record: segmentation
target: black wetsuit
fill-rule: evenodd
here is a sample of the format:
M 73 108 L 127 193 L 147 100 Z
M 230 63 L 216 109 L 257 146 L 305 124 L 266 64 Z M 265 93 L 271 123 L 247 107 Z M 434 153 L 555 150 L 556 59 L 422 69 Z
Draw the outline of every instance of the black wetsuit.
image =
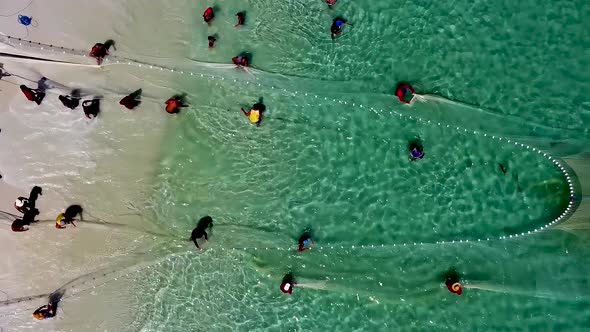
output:
M 259 102 L 255 104 L 252 107 L 252 109 L 260 111 L 260 113 L 263 113 L 265 111 L 266 107 L 265 105 Z
M 197 248 L 201 248 L 200 247 L 198 244 L 197 239 L 198 239 L 204 236 L 206 241 L 207 239 L 208 241 L 208 236 L 206 230 L 205 232 L 205 228 L 199 227 L 197 227 L 192 231 L 191 236 L 191 240 L 193 241 Z
M 39 195 L 42 195 L 42 188 L 38 186 L 34 186 L 30 193 L 30 195 L 25 205 L 27 209 L 32 210 L 37 212 L 38 215 L 38 211 L 36 209 L 36 199 L 37 201 Z
M 78 215 L 80 215 L 81 220 L 83 217 L 82 215 L 83 209 L 80 205 L 71 205 L 66 209 L 64 213 L 64 218 L 65 216 L 64 222 L 68 223 L 72 222 L 74 218 Z
M 87 118 L 96 118 L 100 112 L 100 104 L 99 99 L 94 98 L 96 99 L 89 100 L 85 100 L 82 104 L 84 111 L 85 114 Z
M 58 97 L 59 99 L 65 107 L 72 109 L 72 110 L 78 107 L 80 102 L 80 98 L 73 97 L 71 96 L 61 95 Z
M 192 231 L 190 240 L 194 241 L 195 246 L 200 249 L 200 247 L 198 244 L 197 239 L 204 237 L 206 241 L 207 239 L 208 241 L 208 235 L 206 231 L 207 228 L 211 226 L 213 221 L 211 217 L 207 216 L 200 219 L 196 227 Z

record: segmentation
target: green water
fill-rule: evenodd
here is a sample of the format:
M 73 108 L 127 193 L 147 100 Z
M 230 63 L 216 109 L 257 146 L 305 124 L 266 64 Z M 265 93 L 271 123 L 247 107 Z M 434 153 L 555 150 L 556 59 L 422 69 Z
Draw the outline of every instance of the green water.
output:
M 314 331 L 481 330 L 575 331 L 588 329 L 588 246 L 584 237 L 554 229 L 514 239 L 496 239 L 540 228 L 561 214 L 569 200 L 566 179 L 554 164 L 534 151 L 481 134 L 502 134 L 532 142 L 548 138 L 556 142 L 574 140 L 588 143 L 590 112 L 589 90 L 590 6 L 585 1 L 468 1 L 442 2 L 340 1 L 332 12 L 320 1 L 282 2 L 260 1 L 218 3 L 220 10 L 210 29 L 199 20 L 205 3 L 163 6 L 159 29 L 119 48 L 121 53 L 143 61 L 192 68 L 191 62 L 224 63 L 241 51 L 252 52 L 253 76 L 231 69 L 200 68 L 224 81 L 179 75 L 171 87 L 187 92 L 192 106 L 172 119 L 152 204 L 159 223 L 186 238 L 200 216 L 211 215 L 215 220 L 210 249 L 199 255 L 189 243 L 178 256 L 136 278 L 138 313 L 129 330 L 156 331 L 210 330 L 215 331 L 310 330 Z M 407 108 L 390 97 L 395 84 L 409 80 L 419 91 L 476 106 L 429 101 Z M 454 266 L 472 287 L 459 297 L 448 292 L 440 282 L 440 275 Z M 238 107 L 247 107 L 262 97 L 268 110 L 260 129 L 249 125 Z M 282 275 L 291 270 L 298 280 L 324 289 L 297 287 L 291 297 L 278 290 Z M 339 14 L 355 24 L 333 43 L 328 36 L 331 18 Z M 303 254 L 294 253 L 297 238 L 306 226 L 313 230 L 317 248 Z M 420 137 L 426 152 L 425 159 L 411 163 L 407 157 L 408 140 Z M 247 25 L 238 31 L 232 28 L 236 11 L 247 10 Z M 208 33 L 220 35 L 216 51 L 205 47 Z M 453 240 L 471 240 L 468 244 L 436 244 Z M 154 38 L 161 44 L 156 55 L 151 51 Z M 130 21 L 143 19 L 140 15 L 131 15 Z M 499 162 L 507 167 L 506 175 L 500 169 Z M 408 118 L 419 114 L 425 121 Z M 119 34 L 126 35 L 122 21 Z

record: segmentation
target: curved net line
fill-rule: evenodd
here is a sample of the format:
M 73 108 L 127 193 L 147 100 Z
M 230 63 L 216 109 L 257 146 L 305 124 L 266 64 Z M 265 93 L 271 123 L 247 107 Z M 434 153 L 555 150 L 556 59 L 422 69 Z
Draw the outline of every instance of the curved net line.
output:
M 565 178 L 568 184 L 569 196 L 568 205 L 558 217 L 539 227 L 528 231 L 508 235 L 494 236 L 482 238 L 447 239 L 428 243 L 422 242 L 404 242 L 387 246 L 405 246 L 431 244 L 447 244 L 477 242 L 517 238 L 542 231 L 558 223 L 565 221 L 575 210 L 579 203 L 579 199 L 574 190 L 574 185 L 572 179 L 576 177 L 570 174 L 571 170 L 567 170 L 559 161 L 548 154 L 534 147 L 517 142 L 512 139 L 496 135 L 490 135 L 484 132 L 424 119 L 420 117 L 406 114 L 392 109 L 387 110 L 379 109 L 351 100 L 322 97 L 316 94 L 289 89 L 254 81 L 235 78 L 230 79 L 220 76 L 153 64 L 133 59 L 109 55 L 104 61 L 102 66 L 119 65 L 126 65 L 162 71 L 167 71 L 182 75 L 206 78 L 210 80 L 231 81 L 248 85 L 263 86 L 275 91 L 279 91 L 292 96 L 305 96 L 318 101 L 332 102 L 365 110 L 380 115 L 393 115 L 427 125 L 433 125 L 454 130 L 460 133 L 483 137 L 502 143 L 510 144 L 539 154 L 547 161 L 551 162 Z M 9 36 L 4 36 L 10 44 L 22 46 L 23 42 L 25 46 L 37 47 L 42 50 L 46 48 L 84 57 L 89 57 L 84 51 L 69 49 L 54 45 L 22 40 L 22 39 Z M 287 250 L 287 248 L 277 248 L 265 247 L 265 250 Z M 370 245 L 372 248 L 385 246 L 384 245 Z M 326 250 L 330 250 L 333 246 L 325 245 Z M 247 247 L 251 250 L 258 250 L 258 247 Z M 236 247 L 227 250 L 241 249 Z M 94 65 L 82 65 L 95 67 Z M 369 246 L 364 244 L 365 249 Z M 352 245 L 351 249 L 356 248 Z

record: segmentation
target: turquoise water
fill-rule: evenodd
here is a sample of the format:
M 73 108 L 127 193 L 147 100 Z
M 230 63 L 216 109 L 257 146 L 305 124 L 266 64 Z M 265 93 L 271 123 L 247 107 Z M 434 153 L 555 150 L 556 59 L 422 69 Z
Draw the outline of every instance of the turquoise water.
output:
M 217 3 L 219 10 L 211 28 L 202 23 L 201 12 L 210 4 L 200 1 L 181 4 L 169 2 L 141 12 L 139 0 L 119 5 L 113 39 L 131 40 L 118 46 L 117 55 L 198 74 L 170 74 L 174 81 L 150 81 L 155 87 L 187 93 L 191 107 L 171 119 L 152 198 L 147 205 L 158 223 L 177 239 L 159 249 L 178 252 L 153 269 L 131 276 L 137 307 L 133 324 L 120 329 L 132 331 L 291 331 L 504 330 L 573 331 L 588 330 L 588 234 L 553 229 L 527 234 L 559 217 L 570 201 L 565 175 L 540 153 L 506 140 L 515 140 L 559 154 L 586 147 L 590 138 L 589 34 L 584 23 L 590 21 L 590 7 L 583 1 L 402 2 L 341 0 L 331 12 L 321 1 L 281 2 L 259 1 Z M 198 219 L 207 214 L 215 219 L 209 249 L 200 254 L 185 240 Z M 434 95 L 409 107 L 397 103 L 391 94 L 398 81 L 410 81 L 420 93 Z M 441 282 L 441 274 L 454 267 L 469 286 L 460 297 L 449 293 Z M 255 103 L 261 97 L 268 109 L 260 129 L 250 125 L 238 109 Z M 241 51 L 253 53 L 250 74 L 220 65 Z M 335 43 L 329 37 L 330 22 L 338 14 L 353 23 Z M 313 229 L 315 249 L 298 255 L 295 241 L 307 226 Z M 302 285 L 289 297 L 278 290 L 281 277 L 291 270 Z M 413 163 L 407 159 L 407 142 L 419 137 L 427 153 L 424 159 Z M 247 26 L 234 30 L 234 12 L 247 10 Z M 145 20 L 156 22 L 158 29 L 141 33 L 132 24 Z M 205 47 L 207 34 L 219 34 L 217 47 L 212 52 Z M 216 75 L 213 80 L 199 74 Z
M 235 4 L 223 4 L 210 30 L 219 33 L 219 48 L 214 54 L 203 47 L 207 33 L 198 20 L 189 28 L 195 30 L 182 45 L 187 58 L 200 62 L 221 63 L 242 50 L 253 53 L 254 77 L 243 73 L 210 70 L 225 81 L 181 76 L 177 84 L 190 94 L 192 107 L 175 120 L 166 145 L 175 147 L 164 155 L 153 204 L 159 221 L 181 236 L 187 234 L 201 215 L 211 215 L 216 221 L 208 253 L 184 253 L 138 280 L 143 305 L 132 329 L 141 327 L 145 331 L 185 331 L 198 326 L 210 330 L 339 330 L 343 331 L 440 330 L 584 330 L 587 326 L 588 301 L 585 241 L 571 234 L 550 231 L 513 240 L 496 240 L 474 244 L 435 244 L 439 241 L 496 238 L 533 230 L 560 215 L 569 199 L 565 178 L 552 163 L 531 150 L 472 132 L 502 133 L 515 137 L 587 140 L 589 115 L 586 77 L 589 39 L 581 23 L 590 17 L 585 3 L 420 2 L 406 3 L 340 1 L 334 12 L 326 11 L 320 1 L 302 3 L 259 1 L 245 5 L 249 22 L 242 31 L 230 29 Z M 394 102 L 391 89 L 402 79 L 410 82 L 423 92 L 476 106 L 431 101 L 415 105 L 415 111 Z M 471 286 L 460 298 L 451 294 L 440 284 L 442 274 L 454 266 Z M 262 97 L 269 110 L 260 129 L 250 126 L 239 111 Z M 297 238 L 305 227 L 312 227 L 318 249 L 301 255 L 293 252 Z M 313 288 L 297 288 L 291 297 L 277 290 L 282 275 L 290 271 Z M 353 23 L 335 43 L 330 40 L 327 31 L 334 15 L 342 15 Z M 406 150 L 409 139 L 421 138 L 427 154 L 423 161 L 409 162 Z M 407 118 L 411 114 L 423 116 L 426 122 Z M 508 166 L 504 175 L 497 163 Z M 263 82 L 261 87 L 244 80 Z M 457 131 L 455 124 L 471 131 Z
M 581 23 L 590 18 L 586 3 L 493 2 L 407 3 L 341 1 L 331 13 L 319 2 L 285 2 L 257 1 L 245 6 L 249 24 L 239 32 L 229 29 L 235 4 L 224 4 L 210 30 L 219 33 L 219 48 L 214 54 L 203 47 L 207 33 L 198 20 L 189 26 L 192 33 L 182 45 L 186 57 L 198 62 L 223 63 L 240 51 L 252 52 L 255 77 L 226 70 L 210 71 L 225 81 L 180 76 L 177 84 L 190 94 L 192 107 L 175 120 L 166 145 L 174 147 L 164 154 L 153 203 L 158 220 L 181 236 L 187 235 L 200 215 L 212 215 L 216 222 L 211 240 L 211 250 L 202 254 L 184 253 L 137 281 L 142 305 L 133 328 L 148 331 L 185 331 L 200 327 L 215 331 L 294 330 L 388 331 L 397 330 L 582 330 L 588 328 L 587 263 L 588 251 L 585 240 L 556 230 L 512 240 L 497 240 L 474 244 L 435 244 L 439 241 L 494 238 L 525 232 L 541 226 L 560 215 L 568 201 L 566 180 L 554 165 L 535 152 L 478 134 L 445 127 L 446 123 L 484 132 L 558 140 L 588 140 L 589 103 L 587 78 L 589 38 Z M 477 106 L 478 110 L 446 103 L 422 103 L 414 107 L 430 124 L 407 118 L 414 112 L 391 99 L 392 88 L 402 79 L 411 82 L 421 91 Z M 457 298 L 441 286 L 441 274 L 454 266 L 473 287 Z M 250 126 L 239 111 L 262 97 L 269 110 L 260 129 Z M 298 254 L 293 251 L 297 238 L 305 227 L 311 227 L 319 250 Z M 291 297 L 277 290 L 283 274 L 290 271 L 313 288 L 297 288 Z M 339 14 L 353 23 L 335 43 L 327 36 L 331 18 Z M 427 153 L 424 161 L 410 162 L 405 154 L 409 139 L 420 137 Z M 363 108 L 337 102 L 333 99 L 363 104 Z M 497 163 L 507 164 L 508 172 L 503 175 Z M 485 123 L 490 115 L 500 121 Z M 257 80 L 262 86 L 243 83 Z M 414 246 L 414 242 L 435 243 Z M 405 115 L 389 114 L 390 109 Z

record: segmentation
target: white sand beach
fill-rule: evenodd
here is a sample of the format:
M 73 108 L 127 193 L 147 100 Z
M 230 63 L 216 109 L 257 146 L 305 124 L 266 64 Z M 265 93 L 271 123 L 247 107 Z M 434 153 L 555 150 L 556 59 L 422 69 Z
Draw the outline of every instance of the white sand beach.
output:
M 162 109 L 163 102 L 144 86 L 146 76 L 120 67 L 97 67 L 94 59 L 68 54 L 49 54 L 24 48 L 20 49 L 4 43 L 0 47 L 0 52 L 85 64 L 81 66 L 69 64 L 0 56 L 4 69 L 13 75 L 0 80 L 0 169 L 0 210 L 13 214 L 19 214 L 12 205 L 17 196 L 27 196 L 34 185 L 42 186 L 43 192 L 37 203 L 42 221 L 31 226 L 29 232 L 11 233 L 9 220 L 3 220 L 0 235 L 3 258 L 0 262 L 0 287 L 2 300 L 6 301 L 32 295 L 49 293 L 77 277 L 108 267 L 129 265 L 128 253 L 141 252 L 150 246 L 150 235 L 140 230 L 151 228 L 145 217 L 150 212 L 142 209 L 150 199 L 147 194 L 151 185 L 168 119 Z M 85 1 L 72 6 L 71 1 L 55 1 L 50 5 L 34 1 L 25 11 L 40 24 L 37 28 L 29 27 L 28 39 L 50 44 L 59 43 L 73 48 L 88 49 L 96 42 L 102 42 L 112 35 L 115 4 Z M 111 316 L 112 312 L 122 312 L 127 305 L 125 291 L 119 284 L 109 302 L 96 300 L 111 289 L 103 286 L 98 293 L 81 293 L 83 298 L 71 298 L 63 302 L 60 310 L 68 312 L 68 322 L 57 319 L 39 322 L 32 318 L 30 309 L 43 305 L 46 298 L 0 306 L 2 331 L 42 330 L 77 331 L 113 330 L 122 323 Z M 86 119 L 81 109 L 69 110 L 57 99 L 59 94 L 67 94 L 74 88 L 82 89 L 84 97 L 101 96 L 101 115 L 95 120 Z M 81 204 L 89 221 L 61 230 L 56 229 L 52 220 L 70 204 Z M 25 99 L 18 87 L 21 83 L 33 88 L 41 77 L 47 77 L 56 87 L 47 91 L 47 95 L 40 106 Z M 138 88 L 145 88 L 142 103 L 136 110 L 130 111 L 118 104 L 119 99 Z M 0 33 L 10 36 L 25 37 L 25 26 L 15 24 L 16 16 L 0 20 Z M 0 13 L 14 12 L 27 5 L 26 1 L 11 0 L 0 3 Z M 97 222 L 97 218 L 111 222 L 132 225 L 133 228 L 116 228 Z

